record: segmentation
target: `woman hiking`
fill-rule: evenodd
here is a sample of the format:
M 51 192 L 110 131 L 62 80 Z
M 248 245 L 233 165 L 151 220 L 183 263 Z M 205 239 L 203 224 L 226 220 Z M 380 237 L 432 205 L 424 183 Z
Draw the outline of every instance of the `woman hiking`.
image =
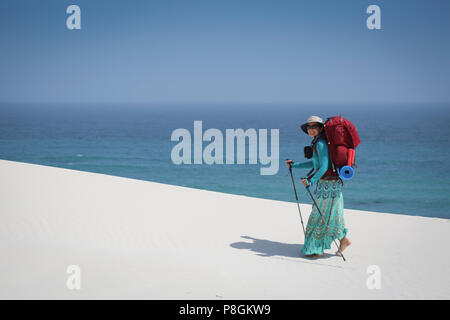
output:
M 347 231 L 344 224 L 343 210 L 342 181 L 336 173 L 329 169 L 330 162 L 327 142 L 324 130 L 324 124 L 322 119 L 317 116 L 312 116 L 300 127 L 303 131 L 313 138 L 312 144 L 313 152 L 312 161 L 302 162 L 294 162 L 290 160 L 285 161 L 288 167 L 297 168 L 314 168 L 314 174 L 306 179 L 302 179 L 301 182 L 305 187 L 315 185 L 314 197 L 322 215 L 323 220 L 316 206 L 313 205 L 311 213 L 308 220 L 305 237 L 305 243 L 300 251 L 307 257 L 316 258 L 324 256 L 324 249 L 331 249 L 331 243 L 336 239 L 340 240 L 340 245 L 336 254 L 339 255 L 351 244 L 350 240 L 346 237 Z

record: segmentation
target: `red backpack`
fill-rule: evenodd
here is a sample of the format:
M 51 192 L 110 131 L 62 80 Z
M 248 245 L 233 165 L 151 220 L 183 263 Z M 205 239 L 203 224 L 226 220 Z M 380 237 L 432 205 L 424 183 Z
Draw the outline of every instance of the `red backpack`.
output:
M 328 118 L 324 125 L 324 130 L 327 138 L 332 167 L 329 171 L 336 173 L 336 168 L 340 169 L 344 166 L 353 166 L 355 163 L 355 149 L 360 143 L 359 135 L 354 125 L 348 120 L 341 115 Z

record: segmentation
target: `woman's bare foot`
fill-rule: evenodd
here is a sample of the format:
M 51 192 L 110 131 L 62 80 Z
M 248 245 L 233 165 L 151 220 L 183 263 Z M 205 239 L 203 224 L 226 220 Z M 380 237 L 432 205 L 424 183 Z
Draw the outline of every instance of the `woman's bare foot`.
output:
M 340 240 L 340 244 L 338 252 L 342 253 L 347 247 L 351 245 L 351 241 L 346 237 L 344 237 L 344 238 Z

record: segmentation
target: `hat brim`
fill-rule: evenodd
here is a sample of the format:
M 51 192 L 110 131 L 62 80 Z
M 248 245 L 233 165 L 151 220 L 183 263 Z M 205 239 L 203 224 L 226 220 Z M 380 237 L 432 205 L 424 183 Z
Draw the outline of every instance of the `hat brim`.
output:
M 307 130 L 307 123 L 301 125 L 301 129 L 307 134 L 308 133 Z
M 307 127 L 308 123 L 305 123 L 301 125 L 301 129 L 307 134 L 308 134 Z M 318 123 L 321 127 L 325 127 L 324 126 L 322 123 L 318 122 Z

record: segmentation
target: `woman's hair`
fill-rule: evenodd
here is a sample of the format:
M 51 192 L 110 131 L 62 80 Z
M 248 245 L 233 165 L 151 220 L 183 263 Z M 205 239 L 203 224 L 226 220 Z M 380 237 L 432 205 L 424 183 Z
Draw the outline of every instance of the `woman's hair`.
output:
M 321 125 L 321 130 L 319 134 L 313 138 L 313 143 L 315 143 L 319 140 L 322 139 L 326 139 L 326 136 L 323 124 L 319 124 Z
M 308 146 L 304 147 L 304 154 L 305 158 L 310 159 L 313 157 L 314 149 L 314 145 L 321 139 L 326 139 L 326 136 L 323 125 L 322 124 L 320 133 L 316 136 L 313 139 L 310 146 Z

